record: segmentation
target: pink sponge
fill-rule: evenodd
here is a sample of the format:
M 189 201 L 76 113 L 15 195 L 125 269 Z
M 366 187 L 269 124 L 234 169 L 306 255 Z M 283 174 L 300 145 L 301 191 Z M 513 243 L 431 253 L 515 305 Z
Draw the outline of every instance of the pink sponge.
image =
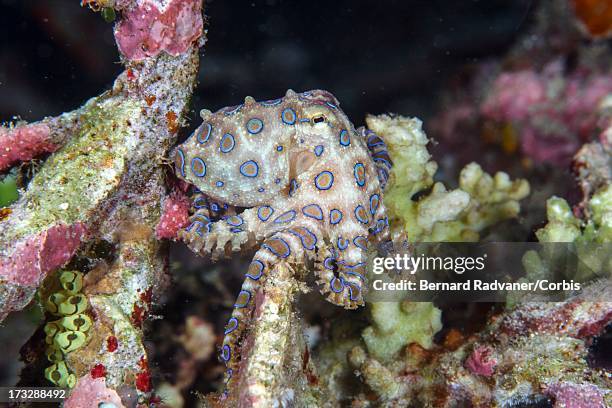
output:
M 163 213 L 156 228 L 156 235 L 158 239 L 170 239 L 175 238 L 178 230 L 186 226 L 189 220 L 189 216 L 188 212 L 190 205 L 189 199 L 181 193 L 175 192 L 166 199 L 164 206 Z
M 39 154 L 47 152 L 55 152 L 60 147 L 51 141 L 49 127 L 43 123 L 15 127 L 14 129 L 0 127 L 0 171 L 7 169 L 11 165 L 20 161 L 25 161 L 30 160 Z
M 164 51 L 174 56 L 178 55 L 186 51 L 196 39 L 202 35 L 203 25 L 201 13 L 201 0 L 170 0 L 163 11 L 158 8 L 158 1 L 152 0 L 145 0 L 138 3 L 136 7 L 126 12 L 123 19 L 118 23 L 115 29 L 115 37 L 120 50 L 124 56 L 130 60 L 141 60 L 148 57 L 153 57 Z

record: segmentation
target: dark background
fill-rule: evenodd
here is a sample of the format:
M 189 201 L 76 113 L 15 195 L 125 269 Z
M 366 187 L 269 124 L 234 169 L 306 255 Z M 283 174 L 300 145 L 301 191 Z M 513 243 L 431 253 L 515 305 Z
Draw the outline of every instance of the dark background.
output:
M 283 95 L 288 87 L 298 91 L 321 87 L 334 93 L 356 125 L 362 124 L 365 113 L 395 112 L 427 119 L 435 111 L 439 94 L 453 75 L 466 65 L 503 54 L 528 24 L 535 6 L 531 0 L 476 0 L 296 1 L 267 0 L 249 1 L 211 0 L 206 5 L 208 41 L 204 49 L 199 79 L 190 119 L 197 120 L 195 112 L 205 107 L 213 110 L 240 102 L 247 95 L 266 99 Z M 121 68 L 112 33 L 112 25 L 88 9 L 79 7 L 79 0 L 0 0 L 0 120 L 9 120 L 15 114 L 28 121 L 70 110 L 109 87 Z

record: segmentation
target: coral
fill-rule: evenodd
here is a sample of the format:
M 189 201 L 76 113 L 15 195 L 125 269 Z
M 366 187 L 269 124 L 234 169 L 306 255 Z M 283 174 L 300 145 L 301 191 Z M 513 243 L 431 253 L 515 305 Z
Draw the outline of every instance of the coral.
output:
M 473 374 L 487 377 L 491 377 L 493 375 L 495 368 L 498 364 L 498 362 L 492 355 L 492 348 L 485 346 L 477 346 L 466 360 L 465 363 L 466 368 Z
M 128 27 L 139 27 L 139 22 L 130 20 L 144 15 L 135 11 L 141 6 L 150 7 L 153 27 L 161 11 L 164 24 L 180 31 L 166 30 L 156 33 L 154 38 L 162 41 L 153 52 L 142 56 L 135 51 L 134 59 L 124 58 L 125 71 L 117 77 L 111 90 L 91 99 L 78 109 L 53 118 L 2 130 L 1 140 L 9 140 L 19 151 L 10 153 L 10 162 L 30 159 L 53 145 L 54 152 L 41 164 L 16 202 L 4 210 L 0 225 L 0 320 L 12 311 L 21 309 L 31 301 L 39 285 L 59 268 L 76 258 L 88 260 L 77 265 L 84 278 L 80 294 L 68 296 L 77 303 L 56 303 L 57 311 L 65 317 L 46 328 L 49 333 L 56 329 L 54 342 L 63 352 L 50 352 L 48 357 L 58 361 L 48 376 L 76 385 L 73 391 L 76 406 L 82 406 L 83 398 L 90 402 L 93 394 L 103 393 L 117 406 L 134 406 L 148 401 L 152 387 L 151 374 L 143 341 L 143 326 L 160 291 L 166 283 L 167 255 L 162 244 L 155 237 L 154 229 L 159 222 L 166 196 L 165 170 L 162 160 L 184 122 L 183 117 L 195 83 L 198 66 L 198 47 L 203 44 L 200 1 L 144 1 L 118 1 L 104 7 L 115 7 L 120 13 L 118 35 L 131 35 Z M 91 317 L 91 325 L 85 335 L 83 322 L 73 315 L 88 304 L 87 315 Z M 94 250 L 102 242 L 112 255 L 104 259 Z
M 394 358 L 399 351 L 409 344 L 416 343 L 426 349 L 432 347 L 433 335 L 442 328 L 441 317 L 441 311 L 431 303 L 423 302 L 405 302 L 378 302 L 370 304 L 371 320 L 373 324 L 363 331 L 362 336 L 370 355 L 383 362 L 387 362 Z
M 87 406 L 124 408 L 125 406 L 116 391 L 107 387 L 103 378 L 94 378 L 88 374 L 79 379 L 79 380 L 69 398 L 64 403 L 64 407 L 69 408 L 81 408 Z
M 369 115 L 367 119 L 368 126 L 385 141 L 394 164 L 390 174 L 389 183 L 385 190 L 385 204 L 388 211 L 393 236 L 404 230 L 411 242 L 456 241 L 478 241 L 480 231 L 503 220 L 516 217 L 520 211 L 518 201 L 529 195 L 529 185 L 526 180 L 511 181 L 507 173 L 499 172 L 493 177 L 487 174 L 475 163 L 468 164 L 460 173 L 459 188 L 449 192 L 441 182 L 434 183 L 432 178 L 438 166 L 431 158 L 426 148 L 428 140 L 421 128 L 421 122 L 417 119 L 409 119 L 401 116 L 393 117 L 387 115 L 373 116 Z M 432 189 L 416 201 L 410 199 L 428 188 Z
M 570 382 L 561 382 L 559 383 L 555 383 L 546 388 L 545 394 L 552 396 L 555 400 L 555 407 L 574 408 L 603 408 L 606 406 L 603 395 L 604 391 L 592 384 L 578 384 Z
M 189 221 L 189 211 L 190 203 L 187 197 L 179 192 L 175 192 L 174 194 L 168 197 L 164 203 L 163 212 L 159 222 L 156 227 L 155 232 L 157 239 L 166 239 L 175 238 L 180 229 L 186 227 Z
M 156 0 L 145 0 L 139 2 L 125 14 L 124 18 L 115 26 L 115 36 L 119 48 L 123 55 L 130 60 L 137 61 L 156 56 L 163 50 L 173 56 L 177 56 L 188 50 L 192 43 L 202 35 L 203 27 L 201 9 L 201 0 L 178 0 L 160 3 Z
M 12 128 L 0 128 L 0 171 L 4 170 L 14 163 L 31 160 L 37 155 L 48 152 L 54 152 L 60 147 L 52 142 L 50 135 L 51 131 L 45 123 L 31 125 L 19 126 Z
M 594 73 L 577 71 L 570 75 L 563 74 L 560 61 L 552 61 L 539 72 L 528 70 L 501 73 L 493 84 L 480 108 L 481 115 L 486 119 L 509 124 L 519 132 L 520 145 L 524 154 L 538 162 L 548 162 L 559 165 L 566 165 L 583 141 L 593 137 L 597 129 L 598 121 L 595 112 L 605 96 L 612 92 L 612 81 L 608 73 Z

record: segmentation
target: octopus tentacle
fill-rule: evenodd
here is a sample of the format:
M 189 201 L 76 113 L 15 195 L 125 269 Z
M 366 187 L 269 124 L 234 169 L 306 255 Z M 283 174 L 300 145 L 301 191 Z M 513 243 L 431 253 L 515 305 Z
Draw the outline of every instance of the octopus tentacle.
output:
M 326 298 L 329 302 L 347 309 L 355 309 L 364 304 L 364 291 L 366 287 L 365 268 L 365 251 L 356 247 L 351 247 L 341 254 L 333 248 L 323 252 L 321 257 L 316 261 L 315 273 L 318 279 L 317 282 L 320 286 L 320 291 Z
M 392 165 L 392 163 L 386 144 L 382 138 L 372 131 L 364 127 L 357 128 L 357 130 L 366 143 L 371 157 L 376 165 L 378 178 L 380 183 L 380 187 L 384 190 L 388 180 Z
M 288 231 L 282 231 L 274 234 L 264 242 L 255 255 L 249 267 L 229 320 L 225 328 L 223 341 L 220 352 L 220 358 L 226 365 L 225 383 L 227 388 L 239 363 L 239 355 L 238 350 L 246 328 L 249 324 L 255 305 L 254 298 L 256 291 L 265 280 L 270 271 L 278 264 L 282 262 L 303 262 L 305 254 L 302 245 L 298 237 Z

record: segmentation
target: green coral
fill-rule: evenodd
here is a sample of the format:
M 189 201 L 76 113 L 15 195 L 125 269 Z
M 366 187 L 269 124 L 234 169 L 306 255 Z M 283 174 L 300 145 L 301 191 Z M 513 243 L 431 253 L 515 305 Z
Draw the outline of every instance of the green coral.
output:
M 140 108 L 137 103 L 128 100 L 119 102 L 114 99 L 105 99 L 101 97 L 92 100 L 84 107 L 79 120 L 81 124 L 80 131 L 71 139 L 69 143 L 54 154 L 46 161 L 21 198 L 31 210 L 20 222 L 10 227 L 3 238 L 6 242 L 41 231 L 59 222 L 63 222 L 70 225 L 86 219 L 97 210 L 100 203 L 110 195 L 119 184 L 130 156 L 135 138 L 128 137 L 133 131 L 131 123 L 140 116 Z
M 371 355 L 380 361 L 389 362 L 406 344 L 417 343 L 424 348 L 432 348 L 433 335 L 442 328 L 441 317 L 441 311 L 431 303 L 425 302 L 405 302 L 378 302 L 369 304 L 373 324 L 365 329 L 362 333 L 362 337 Z
M 458 188 L 449 192 L 442 183 L 434 183 L 433 177 L 438 167 L 427 150 L 428 139 L 421 127 L 422 123 L 418 119 L 399 116 L 380 115 L 367 117 L 368 127 L 384 139 L 387 145 L 393 164 L 388 185 L 385 191 L 384 200 L 390 220 L 391 228 L 394 233 L 405 232 L 410 242 L 478 241 L 480 232 L 497 223 L 517 216 L 520 210 L 519 201 L 529 195 L 529 183 L 521 179 L 512 181 L 506 173 L 500 172 L 492 176 L 484 172 L 478 164 L 472 162 L 461 171 Z M 413 202 L 415 194 L 430 189 L 429 193 Z
M 583 221 L 574 215 L 569 205 L 564 199 L 557 197 L 550 198 L 547 202 L 547 215 L 548 223 L 536 232 L 537 239 L 543 243 L 572 243 L 572 246 L 562 245 L 548 245 L 540 251 L 528 251 L 523 258 L 523 264 L 529 279 L 548 278 L 570 278 L 580 282 L 584 282 L 603 275 L 609 276 L 612 269 L 612 255 L 608 252 L 609 244 L 612 240 L 612 185 L 607 185 L 598 190 L 588 202 L 585 213 L 587 217 Z M 578 262 L 576 267 L 567 267 L 566 262 L 568 249 L 575 252 Z M 558 276 L 561 272 L 565 276 Z

